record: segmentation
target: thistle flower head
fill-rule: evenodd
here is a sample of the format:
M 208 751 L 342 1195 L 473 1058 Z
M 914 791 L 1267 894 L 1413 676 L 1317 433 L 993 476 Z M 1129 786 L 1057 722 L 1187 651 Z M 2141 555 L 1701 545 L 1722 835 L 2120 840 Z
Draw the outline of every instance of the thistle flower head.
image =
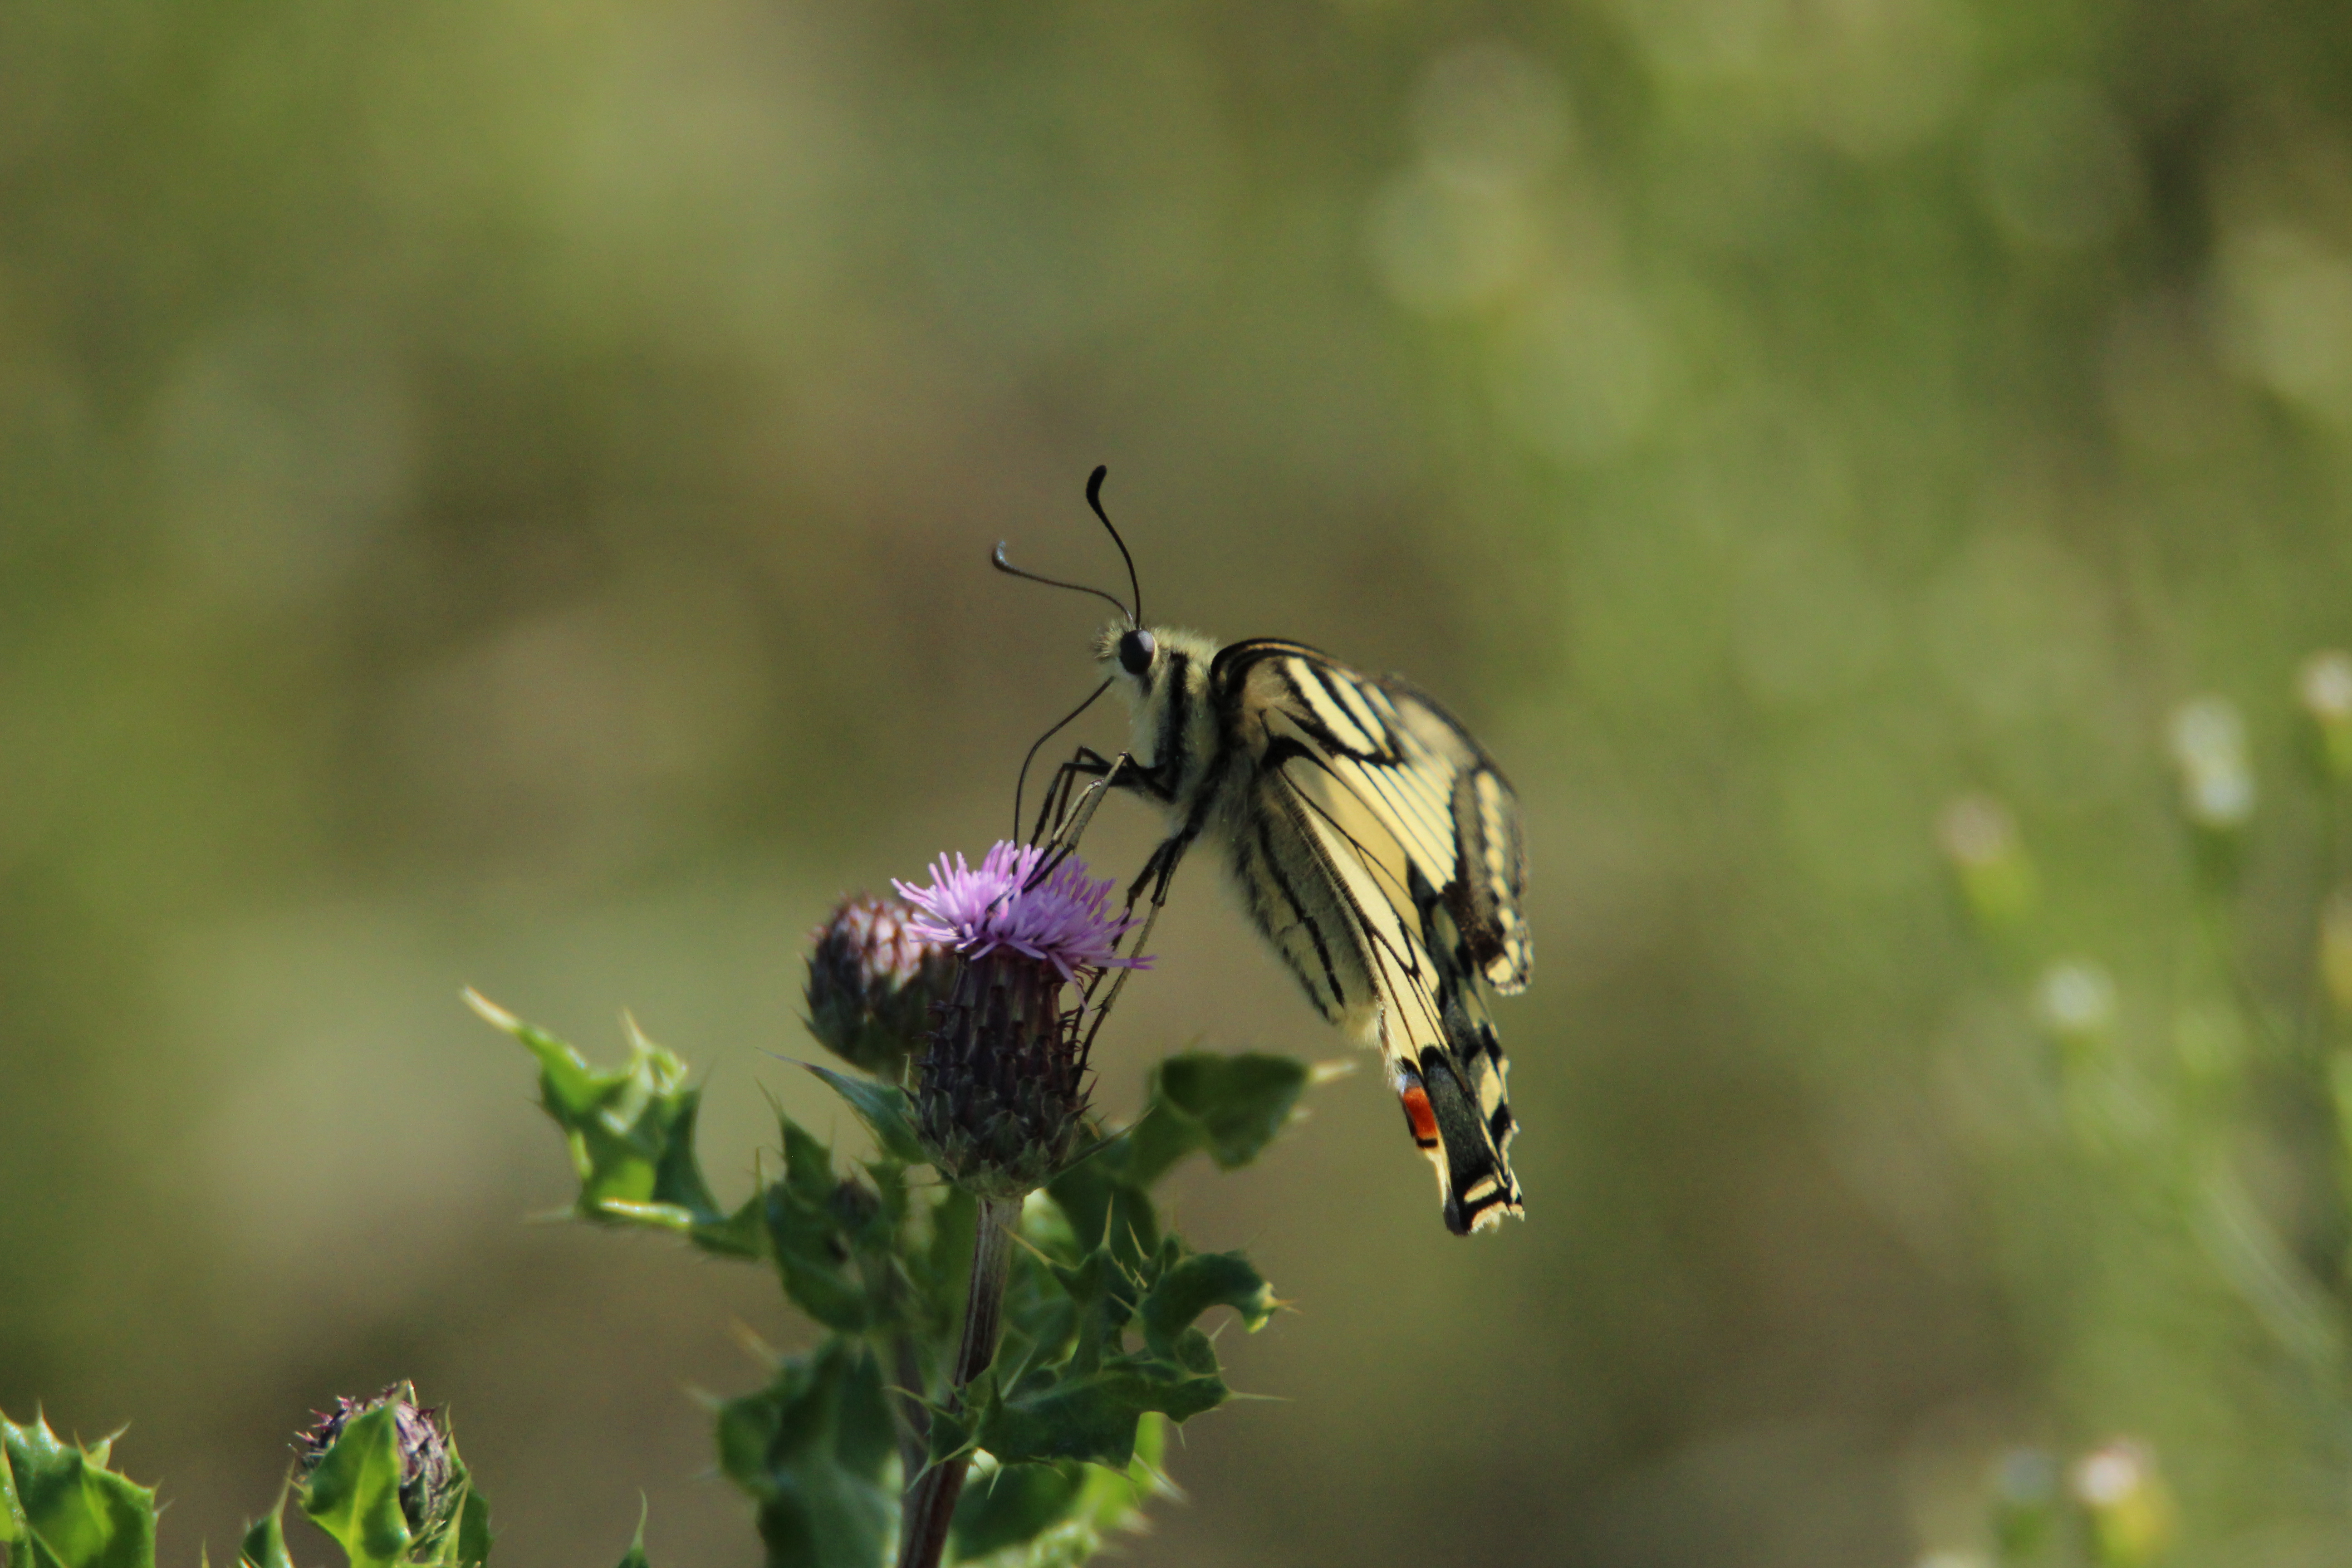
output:
M 1116 945 L 1130 926 L 1129 916 L 1111 914 L 1107 902 L 1115 879 L 1089 880 L 1083 862 L 1067 857 L 1043 879 L 1031 886 L 1048 850 L 1001 840 L 974 870 L 959 852 L 951 868 L 944 854 L 932 865 L 932 884 L 919 889 L 897 881 L 898 893 L 920 911 L 909 927 L 917 936 L 951 947 L 971 960 L 1002 949 L 1052 964 L 1066 982 L 1081 969 L 1149 968 L 1149 957 L 1117 955 Z
M 975 870 L 961 856 L 940 858 L 925 888 L 897 883 L 900 894 L 919 912 L 908 928 L 917 936 L 954 951 L 962 962 L 919 1067 L 915 1100 L 917 1133 L 944 1175 L 983 1197 L 1014 1197 L 1045 1184 L 1078 1151 L 1087 1105 L 1083 1005 L 1064 1005 L 1066 986 L 1087 984 L 1108 968 L 1147 968 L 1150 959 L 1116 952 L 1131 921 L 1107 906 L 1112 881 L 1094 882 L 1073 857 L 1039 877 L 1046 850 L 999 843 Z
M 813 936 L 804 993 L 811 1031 L 833 1053 L 886 1082 L 898 1082 L 910 1055 L 920 1048 L 932 1025 L 935 1006 L 946 997 L 957 967 L 954 954 L 933 939 L 918 933 L 914 913 L 900 902 L 861 894 L 845 899 Z
M 465 1490 L 443 1408 L 417 1405 L 414 1386 L 405 1381 L 388 1386 L 370 1399 L 336 1398 L 333 1410 L 313 1413 L 319 1419 L 297 1436 L 297 1477 L 306 1484 L 345 1429 L 355 1418 L 387 1405 L 392 1407 L 402 1468 L 398 1494 L 402 1513 L 420 1547 L 440 1538 L 453 1521 Z

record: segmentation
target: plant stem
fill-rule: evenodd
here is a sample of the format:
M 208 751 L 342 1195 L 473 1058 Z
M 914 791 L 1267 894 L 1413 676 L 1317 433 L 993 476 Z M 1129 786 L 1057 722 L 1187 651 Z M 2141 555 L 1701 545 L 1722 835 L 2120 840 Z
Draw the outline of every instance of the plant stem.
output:
M 950 1410 L 961 1413 L 963 1388 L 992 1362 L 1001 1328 L 1003 1300 L 1012 1252 L 1013 1229 L 1021 1212 L 1022 1199 L 979 1199 L 972 1270 L 961 1344 L 948 1403 Z M 938 1568 L 970 1461 L 961 1457 L 933 1465 L 910 1480 L 904 1501 L 898 1568 Z

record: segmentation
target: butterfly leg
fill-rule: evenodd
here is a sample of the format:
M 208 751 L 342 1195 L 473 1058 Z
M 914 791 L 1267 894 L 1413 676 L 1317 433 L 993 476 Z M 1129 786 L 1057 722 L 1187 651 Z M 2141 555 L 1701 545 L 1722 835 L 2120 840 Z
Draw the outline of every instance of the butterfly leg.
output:
M 1155 849 L 1129 888 L 1126 898 L 1126 912 L 1130 918 L 1147 886 L 1151 889 L 1150 908 L 1139 927 L 1135 927 L 1135 940 L 1129 952 L 1140 955 L 1167 899 L 1170 882 L 1194 835 L 1187 832 L 1164 839 Z M 1124 968 L 1098 973 L 1080 1005 L 1093 1008 L 1095 1016 L 1081 1050 L 1081 1064 L 1090 1058 L 1091 1045 L 1132 970 Z M 1110 986 L 1098 1006 L 1094 1005 L 1093 993 L 1101 987 L 1108 974 Z
M 1029 839 L 1032 846 L 1045 840 L 1050 824 L 1056 842 L 1062 837 L 1062 827 L 1070 812 L 1073 787 L 1080 778 L 1092 778 L 1097 782 L 1088 786 L 1090 791 L 1103 787 L 1125 759 L 1107 759 L 1088 748 L 1081 747 L 1073 757 L 1059 766 L 1047 788 Z

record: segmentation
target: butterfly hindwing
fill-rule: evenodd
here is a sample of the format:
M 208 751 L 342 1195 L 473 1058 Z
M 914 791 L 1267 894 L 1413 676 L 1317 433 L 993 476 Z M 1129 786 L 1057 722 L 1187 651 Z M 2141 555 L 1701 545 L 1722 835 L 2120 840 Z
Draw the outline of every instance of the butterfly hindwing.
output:
M 1518 901 L 1524 869 L 1515 801 L 1497 769 L 1444 710 L 1401 683 L 1370 679 L 1297 644 L 1258 640 L 1221 650 L 1212 683 L 1242 732 L 1234 737 L 1255 760 L 1245 796 L 1225 833 L 1249 910 L 1325 1016 L 1383 1051 L 1416 1142 L 1437 1167 L 1448 1227 L 1463 1233 L 1520 1209 L 1507 1149 L 1514 1127 L 1506 1092 L 1504 1059 L 1486 1013 L 1486 991 L 1522 988 L 1530 959 Z

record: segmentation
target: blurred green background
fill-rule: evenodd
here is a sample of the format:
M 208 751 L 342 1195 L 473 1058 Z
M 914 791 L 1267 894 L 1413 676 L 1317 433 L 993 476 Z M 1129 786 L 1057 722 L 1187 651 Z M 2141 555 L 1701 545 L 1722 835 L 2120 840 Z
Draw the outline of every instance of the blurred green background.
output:
M 704 1159 L 731 1200 L 769 1132 L 763 1087 L 815 1126 L 855 1132 L 795 1072 L 800 943 L 833 898 L 1001 834 L 1021 751 L 1087 688 L 1088 603 L 991 574 L 986 553 L 1114 584 L 1081 486 L 1102 461 L 1156 620 L 1302 638 L 1437 692 L 1503 761 L 1527 808 L 1537 984 L 1505 1005 L 1528 1223 L 1457 1243 L 1373 1073 L 1337 1084 L 1259 1168 L 1184 1188 L 1181 1218 L 1202 1247 L 1245 1246 L 1298 1311 L 1225 1348 L 1252 1402 L 1197 1422 L 1137 1564 L 1890 1564 L 1986 1549 L 1990 1466 L 2014 1446 L 2149 1445 L 2198 1561 L 2304 1564 L 2347 1558 L 2341 1201 L 2314 954 L 2336 830 L 2310 776 L 2295 671 L 2352 627 L 2352 11 L 2220 0 L 1718 0 L 1043 5 L 579 0 L 17 0 L 0 10 L 0 1408 L 97 1436 L 169 1498 L 164 1552 L 187 1564 L 267 1504 L 306 1409 L 407 1375 L 456 1415 L 517 1568 L 615 1558 L 646 1495 L 656 1562 L 750 1565 L 757 1547 L 688 1392 L 752 1385 L 737 1324 L 788 1347 L 803 1333 L 758 1273 L 531 1217 L 570 1196 L 525 1057 L 460 1007 L 461 984 L 617 1057 L 620 1008 L 711 1073 Z M 1101 1058 L 1105 1106 L 1130 1105 L 1150 1057 L 1187 1044 L 1342 1056 L 1200 863 L 1188 868 Z M 2253 810 L 2188 834 L 2166 726 L 2200 694 L 2242 715 Z M 1131 870 L 1151 826 L 1137 807 L 1105 811 L 1088 854 Z

